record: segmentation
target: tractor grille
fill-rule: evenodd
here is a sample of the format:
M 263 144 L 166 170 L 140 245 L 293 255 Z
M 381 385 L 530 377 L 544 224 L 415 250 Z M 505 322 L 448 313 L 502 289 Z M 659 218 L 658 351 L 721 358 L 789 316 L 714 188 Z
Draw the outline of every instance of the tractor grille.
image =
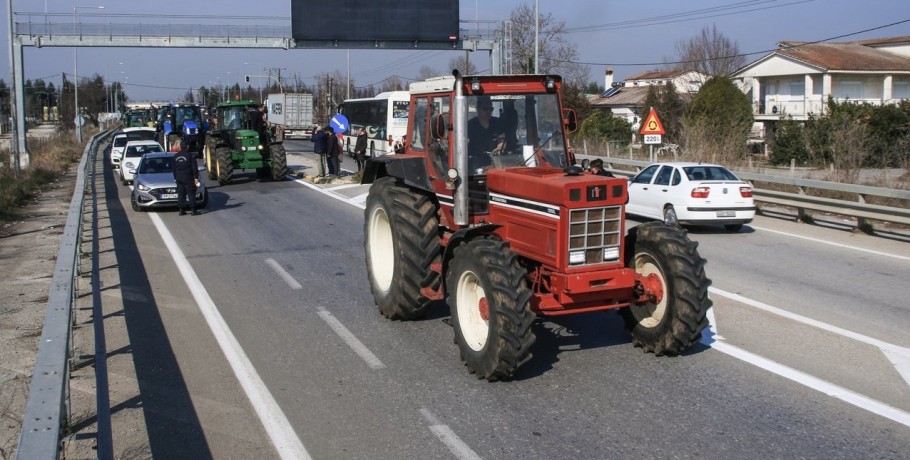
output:
M 593 264 L 616 261 L 620 255 L 620 244 L 622 236 L 621 206 L 570 210 L 569 235 L 569 265 L 573 266 Z

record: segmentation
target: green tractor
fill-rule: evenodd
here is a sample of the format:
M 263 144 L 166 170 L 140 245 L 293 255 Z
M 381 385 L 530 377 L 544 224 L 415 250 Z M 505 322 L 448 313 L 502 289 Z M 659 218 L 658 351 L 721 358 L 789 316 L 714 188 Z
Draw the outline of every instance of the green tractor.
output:
M 205 165 L 210 179 L 217 180 L 221 186 L 232 183 L 235 171 L 255 170 L 259 178 L 271 178 L 276 181 L 283 180 L 288 173 L 286 153 L 282 144 L 272 136 L 260 140 L 260 135 L 255 129 L 257 124 L 255 117 L 261 117 L 261 113 L 256 110 L 256 104 L 249 100 L 239 100 L 221 103 L 216 107 L 214 124 L 206 136 L 204 151 Z

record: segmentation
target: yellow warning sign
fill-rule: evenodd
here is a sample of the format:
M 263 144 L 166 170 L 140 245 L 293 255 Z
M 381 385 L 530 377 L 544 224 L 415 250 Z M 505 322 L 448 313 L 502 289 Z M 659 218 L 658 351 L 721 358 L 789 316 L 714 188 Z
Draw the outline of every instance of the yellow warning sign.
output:
M 642 124 L 640 130 L 640 134 L 645 135 L 661 135 L 665 134 L 664 128 L 653 107 Z

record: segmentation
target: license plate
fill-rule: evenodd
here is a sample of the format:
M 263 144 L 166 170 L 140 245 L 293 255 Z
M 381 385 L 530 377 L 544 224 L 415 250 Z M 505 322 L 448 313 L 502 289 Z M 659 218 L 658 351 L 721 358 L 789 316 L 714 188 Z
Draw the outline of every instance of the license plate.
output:
M 717 211 L 716 215 L 718 216 L 716 217 L 735 217 L 736 213 L 735 211 L 729 210 L 724 210 L 722 211 Z
M 162 194 L 161 197 L 161 199 L 175 199 L 177 198 L 177 194 Z

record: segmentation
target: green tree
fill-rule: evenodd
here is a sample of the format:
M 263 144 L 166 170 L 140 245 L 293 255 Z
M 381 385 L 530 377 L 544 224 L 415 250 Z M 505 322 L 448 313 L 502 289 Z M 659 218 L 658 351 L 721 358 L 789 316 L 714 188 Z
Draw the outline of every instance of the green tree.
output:
M 809 150 L 807 146 L 802 124 L 788 116 L 778 121 L 775 125 L 770 141 L 771 153 L 770 160 L 773 164 L 782 165 L 789 164 L 790 160 L 795 160 L 800 164 L 805 163 L 809 158 Z
M 737 88 L 730 78 L 724 77 L 711 77 L 701 88 L 688 107 L 686 116 L 696 121 L 701 121 L 715 127 L 715 133 L 718 138 L 736 137 L 742 139 L 742 145 L 745 146 L 748 135 L 754 121 L 751 103 L 743 92 Z
M 866 166 L 881 168 L 902 166 L 902 159 L 906 145 L 901 140 L 910 133 L 910 112 L 897 105 L 886 105 L 874 108 L 868 119 L 869 155 L 866 160 Z
M 640 120 L 646 119 L 652 107 L 657 112 L 666 133 L 663 137 L 664 143 L 673 143 L 677 144 L 681 143 L 681 128 L 686 109 L 686 104 L 680 97 L 673 84 L 669 83 L 665 85 L 650 86 L 641 110 L 638 115 Z
M 616 141 L 627 143 L 631 141 L 632 131 L 630 123 L 622 118 L 614 117 L 601 111 L 595 111 L 582 122 L 579 131 L 579 136 L 587 139 L 605 142 Z

